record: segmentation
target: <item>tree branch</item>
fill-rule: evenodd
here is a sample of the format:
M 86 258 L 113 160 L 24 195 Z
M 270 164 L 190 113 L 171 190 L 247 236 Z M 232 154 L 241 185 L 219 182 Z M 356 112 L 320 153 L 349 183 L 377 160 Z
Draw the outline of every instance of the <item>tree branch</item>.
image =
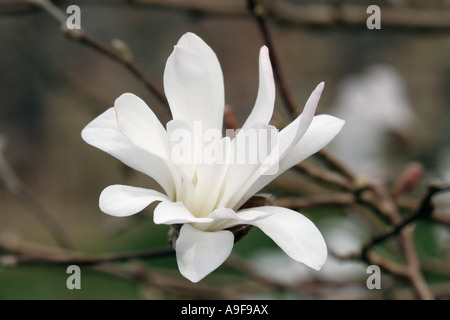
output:
M 336 6 L 335 2 L 315 4 L 301 5 L 291 1 L 279 0 L 275 1 L 265 1 L 266 10 L 270 16 L 279 21 L 296 25 L 302 27 L 314 27 L 318 28 L 329 27 L 366 28 L 366 21 L 369 16 L 366 12 L 367 6 L 341 1 L 340 5 Z M 395 6 L 381 5 L 382 29 L 394 29 L 404 31 L 414 30 L 412 31 L 423 30 L 428 32 L 447 33 L 450 26 L 448 9 L 419 8 L 404 6 Z M 246 17 L 250 15 L 243 1 L 239 0 L 194 0 L 188 1 L 180 0 L 90 0 L 89 3 L 119 3 L 146 6 L 160 7 L 169 9 L 189 11 L 216 16 Z M 0 5 L 0 14 L 23 13 L 28 12 L 34 8 L 25 0 L 1 0 Z M 73 4 L 68 0 L 57 0 L 58 3 Z M 89 2 L 85 0 L 80 2 Z
M 114 48 L 105 44 L 82 29 L 79 30 L 75 29 L 68 29 L 66 25 L 67 15 L 63 12 L 49 0 L 28 0 L 29 3 L 36 7 L 41 9 L 61 25 L 62 32 L 70 38 L 70 39 L 75 40 L 87 46 L 121 64 L 127 68 L 131 73 L 139 79 L 150 92 L 154 94 L 165 107 L 168 107 L 168 102 L 162 89 L 150 78 L 146 74 L 137 64 L 134 60 L 131 55 L 122 53 Z
M 18 176 L 5 158 L 4 153 L 6 146 L 6 138 L 0 135 L 0 180 L 2 180 L 10 193 L 42 224 L 62 247 L 68 249 L 74 249 L 74 246 L 64 229 L 54 217 L 29 193 L 27 192 Z
M 7 265 L 28 264 L 41 264 L 68 265 L 72 264 L 89 266 L 114 262 L 121 262 L 136 259 L 146 259 L 163 257 L 169 255 L 173 255 L 174 251 L 171 247 L 115 254 L 87 255 L 71 250 L 55 250 L 55 248 L 23 242 L 8 241 L 4 239 L 0 239 L 0 252 L 3 252 L 3 257 L 0 261 Z
M 274 43 L 273 39 L 269 30 L 265 16 L 265 8 L 261 2 L 257 0 L 247 0 L 247 4 L 250 11 L 253 15 L 257 22 L 265 43 L 268 47 L 271 58 L 270 58 L 273 70 L 274 77 L 278 85 L 278 88 L 281 94 L 281 96 L 290 113 L 291 117 L 295 118 L 300 113 L 293 97 L 292 93 L 290 91 L 284 76 L 283 75 L 280 64 L 277 50 Z

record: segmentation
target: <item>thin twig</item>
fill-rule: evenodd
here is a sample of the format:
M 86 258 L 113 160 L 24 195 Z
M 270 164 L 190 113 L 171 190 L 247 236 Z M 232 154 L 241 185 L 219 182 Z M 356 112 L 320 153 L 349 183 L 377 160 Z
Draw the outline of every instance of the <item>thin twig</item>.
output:
M 341 176 L 328 171 L 323 170 L 312 164 L 308 162 L 304 161 L 295 166 L 294 169 L 297 170 L 306 175 L 315 181 L 326 186 L 340 190 L 348 191 L 352 191 L 352 184 L 345 180 Z
M 382 197 L 383 202 L 385 202 L 384 211 L 384 215 L 389 218 L 393 226 L 393 230 L 379 236 L 375 237 L 365 245 L 362 251 L 362 258 L 369 260 L 368 256 L 371 248 L 375 245 L 395 235 L 398 235 L 403 254 L 406 264 L 407 276 L 411 283 L 415 293 L 420 299 L 433 299 L 433 296 L 422 274 L 419 258 L 415 249 L 412 233 L 411 223 L 421 217 L 428 216 L 432 213 L 433 207 L 431 203 L 431 199 L 437 192 L 446 191 L 449 186 L 441 186 L 431 185 L 428 190 L 416 213 L 403 221 L 388 192 L 379 187 L 376 191 L 378 195 Z
M 419 219 L 431 217 L 434 207 L 432 200 L 433 196 L 440 192 L 444 192 L 450 190 L 450 186 L 433 184 L 428 187 L 428 191 L 422 200 L 416 211 L 408 217 L 404 219 L 399 223 L 393 225 L 391 230 L 375 237 L 367 244 L 363 250 L 363 253 L 368 250 L 372 247 L 394 236 L 399 234 L 401 230 L 415 221 Z
M 74 249 L 74 245 L 66 233 L 64 229 L 52 215 L 25 189 L 20 179 L 4 156 L 4 152 L 6 145 L 6 138 L 0 135 L 0 180 L 2 180 L 10 193 L 15 196 L 18 200 L 49 232 L 62 247 L 68 249 Z
M 322 148 L 316 155 L 322 159 L 327 165 L 338 172 L 351 181 L 354 181 L 358 178 L 356 174 L 341 161 L 333 154 L 325 148 Z
M 265 1 L 267 13 L 277 21 L 293 24 L 298 27 L 319 28 L 330 27 L 334 28 L 338 27 L 366 29 L 366 22 L 369 15 L 366 13 L 367 5 L 351 3 L 341 3 L 337 11 L 334 2 L 324 3 L 313 3 L 305 5 L 285 0 Z M 423 8 L 408 6 L 382 5 L 381 9 L 382 15 L 382 28 L 404 31 L 426 31 L 446 34 L 450 25 L 448 17 L 448 9 L 430 8 Z M 89 2 L 104 3 L 117 3 L 138 5 L 152 7 L 158 7 L 176 10 L 188 11 L 204 14 L 211 16 L 247 17 L 249 14 L 244 2 L 240 0 L 193 0 L 189 1 L 181 0 L 89 0 Z M 33 10 L 33 6 L 29 5 L 26 0 L 3 0 L 0 4 L 0 14 L 24 13 Z M 58 3 L 73 4 L 72 0 L 57 0 Z M 87 1 L 77 1 L 82 3 Z
M 33 5 L 41 9 L 50 16 L 58 23 L 59 23 L 64 34 L 68 36 L 70 39 L 75 40 L 101 53 L 115 61 L 123 65 L 135 76 L 139 79 L 152 94 L 162 102 L 164 106 L 168 107 L 168 101 L 162 89 L 149 77 L 146 74 L 137 64 L 129 54 L 124 54 L 110 46 L 105 44 L 82 29 L 68 29 L 66 25 L 67 15 L 62 11 L 49 0 L 27 0 Z
M 257 21 L 258 25 L 264 39 L 265 43 L 269 50 L 271 58 L 271 62 L 273 70 L 274 77 L 278 85 L 282 98 L 290 113 L 292 117 L 296 117 L 296 115 L 300 113 L 298 109 L 297 105 L 283 75 L 279 61 L 278 53 L 276 48 L 272 37 L 269 30 L 265 16 L 265 9 L 261 2 L 257 0 L 247 0 L 248 7 Z
M 313 207 L 334 206 L 351 206 L 355 204 L 355 198 L 352 194 L 348 193 L 335 193 L 333 194 L 320 194 L 306 197 L 284 198 L 280 198 L 274 201 L 276 206 L 284 207 L 292 209 L 299 209 L 307 207 L 309 208 Z
M 290 284 L 282 282 L 270 277 L 264 275 L 260 272 L 250 263 L 234 254 L 231 254 L 225 262 L 227 266 L 228 266 L 249 276 L 260 283 L 271 288 L 281 290 L 288 290 L 288 291 L 304 293 L 307 292 L 313 295 L 317 295 L 317 288 L 312 288 L 304 286 L 300 283 L 292 283 Z
M 3 263 L 12 265 L 23 264 L 41 264 L 64 265 L 72 264 L 89 266 L 114 262 L 120 262 L 138 259 L 157 258 L 175 254 L 171 247 L 131 252 L 113 254 L 91 255 L 82 254 L 72 250 L 57 250 L 51 247 L 40 245 L 31 244 L 23 241 L 19 242 L 0 239 L 0 252 L 8 255 L 3 259 Z

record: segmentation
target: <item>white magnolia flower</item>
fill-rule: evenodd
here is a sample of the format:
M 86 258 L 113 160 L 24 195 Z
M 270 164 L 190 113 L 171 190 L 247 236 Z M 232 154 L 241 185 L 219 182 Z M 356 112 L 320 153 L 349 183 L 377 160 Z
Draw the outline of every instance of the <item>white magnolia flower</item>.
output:
M 203 131 L 211 129 L 221 132 L 224 112 L 224 88 L 222 71 L 216 55 L 204 41 L 193 33 L 187 33 L 181 37 L 167 61 L 164 74 L 164 87 L 173 117 L 165 128 L 144 101 L 130 93 L 125 93 L 116 100 L 114 106 L 96 118 L 83 129 L 82 136 L 86 142 L 110 154 L 132 168 L 149 176 L 159 183 L 165 193 L 143 188 L 121 185 L 108 186 L 100 195 L 99 204 L 102 211 L 113 216 L 124 217 L 138 213 L 154 201 L 160 202 L 154 211 L 154 222 L 158 224 L 177 225 L 179 232 L 175 247 L 177 261 L 180 272 L 192 282 L 197 282 L 221 265 L 230 254 L 234 243 L 234 235 L 230 228 L 242 225 L 256 226 L 269 236 L 293 259 L 319 270 L 327 258 L 327 248 L 322 235 L 312 222 L 300 213 L 285 208 L 273 206 L 261 206 L 242 209 L 242 205 L 264 187 L 282 173 L 327 145 L 341 129 L 344 121 L 328 115 L 313 116 L 324 86 L 320 83 L 306 103 L 303 113 L 276 136 L 276 147 L 271 143 L 266 157 L 250 163 L 235 163 L 231 160 L 239 150 L 239 139 L 245 139 L 244 135 L 237 134 L 234 138 L 222 137 L 201 143 L 206 146 L 211 144 L 224 150 L 224 161 L 216 163 L 192 162 L 175 163 L 172 158 L 173 142 L 171 138 L 177 130 L 193 133 L 192 140 L 199 138 L 193 128 L 200 122 Z M 259 88 L 254 108 L 243 126 L 242 130 L 255 128 L 274 129 L 269 124 L 274 107 L 275 89 L 268 49 L 262 46 L 259 57 Z M 277 169 L 273 175 L 265 174 L 273 168 Z M 260 169 L 269 163 L 272 168 Z

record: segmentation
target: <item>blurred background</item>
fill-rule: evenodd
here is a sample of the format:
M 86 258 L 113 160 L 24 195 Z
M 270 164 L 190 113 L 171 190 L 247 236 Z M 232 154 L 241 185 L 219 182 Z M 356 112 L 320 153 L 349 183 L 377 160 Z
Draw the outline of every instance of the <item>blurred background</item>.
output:
M 342 134 L 329 146 L 335 154 L 359 174 L 387 183 L 409 162 L 418 161 L 425 167 L 425 181 L 435 179 L 450 182 L 450 4 L 449 0 L 333 1 L 280 0 L 265 2 L 268 12 L 268 25 L 275 43 L 284 75 L 297 103 L 301 106 L 318 83 L 325 80 L 326 86 L 317 111 L 341 117 L 347 122 Z M 98 209 L 98 197 L 103 188 L 114 183 L 156 187 L 149 179 L 124 167 L 118 160 L 84 143 L 79 134 L 86 124 L 113 104 L 115 99 L 125 92 L 132 92 L 143 98 L 165 124 L 171 117 L 166 108 L 123 66 L 93 50 L 64 36 L 58 24 L 41 10 L 1 1 L 0 12 L 0 133 L 7 142 L 3 155 L 20 178 L 24 187 L 64 228 L 77 249 L 88 254 L 123 252 L 163 247 L 167 245 L 167 227 L 153 225 L 150 210 L 126 219 L 109 217 Z M 264 41 L 258 26 L 243 0 L 185 1 L 55 1 L 63 13 L 69 4 L 77 4 L 81 10 L 81 28 L 105 43 L 120 39 L 129 47 L 138 65 L 161 87 L 165 63 L 179 37 L 186 32 L 194 32 L 205 40 L 217 54 L 224 76 L 226 100 L 241 124 L 250 112 L 256 97 L 258 82 L 258 52 Z M 308 271 L 285 256 L 283 252 L 258 230 L 253 230 L 247 238 L 236 244 L 234 252 L 256 266 L 269 277 L 281 282 L 308 281 L 305 291 L 293 292 L 254 285 L 244 297 L 283 299 L 311 298 L 374 299 L 412 298 L 409 290 L 390 285 L 388 275 L 381 290 L 368 290 L 365 285 L 367 277 L 365 264 L 331 261 L 319 272 Z M 157 299 L 190 297 L 179 292 L 102 272 L 94 268 L 82 268 L 82 290 L 67 290 L 66 266 L 0 266 L 0 299 Z M 0 237 L 47 245 L 57 245 L 48 230 L 0 182 Z M 355 216 L 335 208 L 301 211 L 318 224 L 330 247 L 346 252 L 359 249 L 368 232 Z M 423 230 L 416 244 L 420 254 L 434 258 L 450 260 L 448 227 L 438 228 L 425 223 L 417 226 Z M 223 265 L 203 282 L 220 289 L 226 284 L 250 282 L 249 277 Z M 162 276 L 185 281 L 179 274 L 173 256 L 139 262 Z M 364 10 L 371 4 L 378 4 L 381 10 L 381 29 L 368 30 L 364 21 L 370 16 Z M 431 279 L 449 291 L 450 275 Z M 441 208 L 449 214 L 448 193 L 438 197 Z M 283 115 L 288 115 L 281 99 L 277 94 L 276 109 Z M 275 185 L 268 189 L 278 197 L 288 193 Z M 289 173 L 283 178 L 289 182 Z M 330 19 L 330 12 L 337 15 Z

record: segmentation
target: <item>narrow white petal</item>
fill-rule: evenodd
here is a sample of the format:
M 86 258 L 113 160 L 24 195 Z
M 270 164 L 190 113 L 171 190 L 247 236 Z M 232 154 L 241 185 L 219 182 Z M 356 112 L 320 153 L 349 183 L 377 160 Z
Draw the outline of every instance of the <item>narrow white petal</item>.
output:
M 257 123 L 251 127 L 240 131 L 232 141 L 232 146 L 231 162 L 228 168 L 224 192 L 221 200 L 218 206 L 231 207 L 228 202 L 235 198 L 240 198 L 242 188 L 253 175 L 258 176 L 264 173 L 262 169 L 266 162 L 266 160 L 270 160 L 272 155 L 277 154 L 276 150 L 278 147 L 278 131 L 275 127 L 261 123 Z
M 198 282 L 221 265 L 227 259 L 231 252 L 234 242 L 234 235 L 229 231 L 204 232 L 196 229 L 188 224 L 186 224 L 181 228 L 180 233 L 175 245 L 177 261 L 179 269 L 182 275 L 193 282 Z
M 168 200 L 167 196 L 154 190 L 142 188 L 123 185 L 111 185 L 104 189 L 101 194 L 99 200 L 99 204 L 100 208 L 103 212 L 113 216 L 122 217 L 129 216 L 139 212 L 150 204 L 155 201 L 163 201 Z
M 271 118 L 272 117 L 275 99 L 275 85 L 273 77 L 272 67 L 269 55 L 268 47 L 264 46 L 260 49 L 259 62 L 259 87 L 255 105 L 246 121 L 242 127 L 243 129 L 251 127 L 257 123 L 261 123 L 268 124 Z
M 324 84 L 322 81 L 315 89 L 311 94 L 307 101 L 303 110 L 302 114 L 300 115 L 280 132 L 280 146 L 279 153 L 281 158 L 290 151 L 291 148 L 294 147 L 307 131 L 314 117 L 315 112 L 324 88 Z
M 195 191 L 195 195 L 197 207 L 197 216 L 207 216 L 217 204 L 220 194 L 224 187 L 226 174 L 227 173 L 229 160 L 231 153 L 231 142 L 229 137 L 226 137 L 218 141 L 214 141 L 206 145 L 204 149 L 202 163 L 197 165 L 197 181 Z
M 280 162 L 280 171 L 284 171 L 288 169 L 312 155 L 320 150 L 330 143 L 333 138 L 338 134 L 346 122 L 341 119 L 328 115 L 317 115 L 313 120 L 308 130 L 303 137 Z
M 248 191 L 254 185 L 256 181 L 267 182 L 264 186 L 282 173 L 279 166 L 281 161 L 302 138 L 307 131 L 312 122 L 321 95 L 325 84 L 322 82 L 314 90 L 306 103 L 302 114 L 280 132 L 276 136 L 275 145 L 271 140 L 271 146 L 270 153 L 258 167 L 253 168 L 253 170 L 245 170 L 246 174 L 239 174 L 240 178 L 238 187 L 234 181 L 232 196 L 227 193 L 227 188 L 221 205 L 238 209 L 252 194 Z M 232 176 L 246 168 L 241 166 L 240 168 L 232 168 L 228 176 Z M 238 133 L 236 138 L 240 137 Z
M 257 177 L 247 181 L 247 184 L 242 189 L 241 199 L 233 204 L 234 208 L 239 208 L 242 204 L 284 172 L 293 166 L 317 152 L 327 145 L 339 132 L 342 128 L 345 122 L 338 118 L 328 115 L 317 115 L 313 120 L 307 131 L 302 138 L 289 152 L 284 158 L 280 159 L 279 167 L 277 173 L 273 175 L 265 175 Z
M 262 212 L 268 212 L 272 214 L 263 219 L 252 222 L 251 224 L 261 229 L 267 235 L 288 255 L 293 259 L 306 265 L 314 269 L 319 270 L 325 262 L 327 255 L 327 249 L 325 241 L 322 235 L 315 225 L 307 218 L 298 212 L 288 209 L 280 207 L 267 206 L 263 207 L 252 208 L 252 210 Z
M 214 220 L 210 218 L 199 218 L 195 216 L 186 208 L 182 202 L 174 202 L 166 201 L 161 203 L 155 208 L 154 213 L 154 224 L 171 224 L 194 223 L 200 223 L 211 222 Z
M 162 157 L 168 160 L 168 144 L 166 131 L 157 117 L 144 101 L 135 95 L 130 93 L 125 93 L 116 99 L 114 106 L 116 111 L 118 125 L 120 129 L 136 146 Z
M 212 128 L 222 131 L 224 104 L 224 92 L 223 77 L 220 65 L 215 54 L 209 46 L 201 39 L 197 36 L 191 33 L 187 33 L 180 39 L 173 52 L 169 57 L 167 61 L 164 73 L 164 88 L 172 113 L 174 119 L 182 120 L 194 126 L 194 121 L 201 121 L 204 130 Z
M 218 221 L 225 220 L 232 220 L 236 222 L 234 223 L 240 222 L 237 224 L 247 223 L 265 218 L 272 213 L 268 212 L 261 212 L 249 209 L 244 209 L 237 212 L 229 208 L 225 208 L 221 207 L 213 211 L 208 217 Z
M 230 208 L 226 208 L 220 207 L 213 211 L 208 217 L 213 219 L 215 221 L 207 226 L 207 230 L 220 230 L 230 228 L 237 225 L 248 224 L 255 221 L 265 218 L 271 214 L 270 212 L 255 211 L 250 209 L 246 209 L 236 212 Z
M 194 176 L 196 167 L 195 166 L 197 156 L 196 153 L 195 144 L 196 138 L 192 127 L 187 123 L 181 120 L 171 120 L 166 124 L 169 149 L 169 160 L 173 163 L 183 172 L 188 180 L 192 180 Z

